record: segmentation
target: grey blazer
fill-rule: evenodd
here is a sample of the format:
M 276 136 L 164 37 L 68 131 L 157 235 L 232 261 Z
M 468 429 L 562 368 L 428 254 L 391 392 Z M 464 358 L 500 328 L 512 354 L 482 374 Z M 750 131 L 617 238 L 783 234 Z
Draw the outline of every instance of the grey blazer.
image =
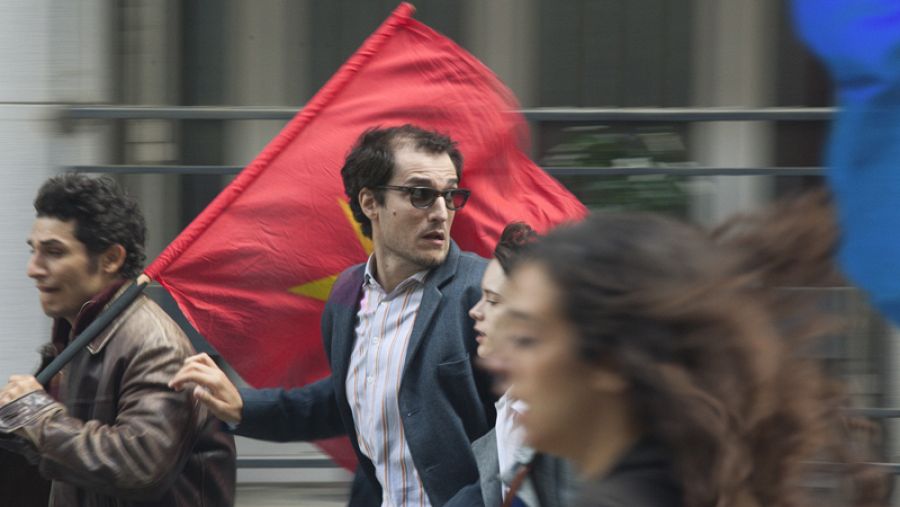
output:
M 498 507 L 502 505 L 502 485 L 500 477 L 499 460 L 495 429 L 486 434 L 471 444 L 480 476 L 478 484 L 472 484 L 460 490 L 447 505 L 451 507 L 473 506 Z M 564 460 L 539 453 L 534 459 L 533 465 L 529 478 L 537 496 L 540 507 L 561 507 L 570 505 L 576 488 L 576 474 L 571 465 Z
M 488 377 L 472 365 L 477 344 L 468 311 L 480 297 L 480 284 L 487 261 L 475 254 L 461 252 L 455 243 L 451 243 L 447 259 L 426 277 L 423 297 L 408 346 L 398 400 L 402 422 L 412 458 L 431 502 L 435 506 L 444 505 L 461 487 L 478 481 L 478 472 L 470 443 L 483 435 L 493 426 L 496 416 Z M 235 433 L 249 437 L 275 441 L 314 440 L 346 434 L 350 439 L 364 473 L 378 497 L 382 493 L 371 461 L 360 452 L 350 406 L 347 400 L 345 386 L 353 344 L 365 266 L 360 264 L 343 272 L 335 283 L 322 317 L 322 337 L 332 371 L 330 376 L 302 388 L 290 389 L 241 390 L 244 405 L 241 422 Z

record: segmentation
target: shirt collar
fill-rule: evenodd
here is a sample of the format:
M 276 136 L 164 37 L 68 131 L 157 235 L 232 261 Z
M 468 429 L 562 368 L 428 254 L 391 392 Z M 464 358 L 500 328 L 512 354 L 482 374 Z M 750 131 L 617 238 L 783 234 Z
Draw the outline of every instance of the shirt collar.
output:
M 370 255 L 365 267 L 363 288 L 376 288 L 384 293 L 384 290 L 374 275 L 376 267 L 374 253 Z M 430 270 L 426 269 L 415 273 L 397 285 L 391 295 L 397 294 L 412 285 L 417 285 L 424 284 L 424 281 Z

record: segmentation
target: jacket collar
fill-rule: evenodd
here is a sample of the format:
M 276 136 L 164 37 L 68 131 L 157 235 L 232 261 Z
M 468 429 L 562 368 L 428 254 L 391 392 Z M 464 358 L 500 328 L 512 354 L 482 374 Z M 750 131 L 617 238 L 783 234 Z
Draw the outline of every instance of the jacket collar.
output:
M 336 318 L 339 331 L 334 334 L 332 346 L 337 356 L 332 362 L 333 370 L 340 382 L 345 382 L 355 336 L 354 331 L 366 273 L 365 264 L 356 266 L 348 277 L 348 283 L 335 286 L 329 299 L 329 303 L 337 305 L 341 309 Z M 456 271 L 460 256 L 460 250 L 452 239 L 446 260 L 427 274 L 424 281 L 423 296 L 410 339 L 404 366 L 404 372 L 422 340 L 424 334 L 435 314 L 442 296 L 439 288 L 452 278 Z
M 385 292 L 375 275 L 376 267 L 375 255 L 371 254 L 365 265 L 365 269 L 363 279 L 363 288 L 375 287 L 386 295 L 390 299 L 401 293 L 406 291 L 412 284 L 418 285 L 423 284 L 425 279 L 430 272 L 426 269 L 415 273 L 398 284 L 389 294 Z
M 69 343 L 73 339 L 87 328 L 109 305 L 115 299 L 131 284 L 125 278 L 112 283 L 84 304 L 75 319 L 74 326 L 65 319 L 61 318 L 54 319 L 52 334 L 52 341 L 59 354 Z M 116 324 L 112 324 L 94 340 L 87 347 L 95 355 L 104 344 L 99 342 L 101 337 L 105 341 L 111 333 L 106 332 Z

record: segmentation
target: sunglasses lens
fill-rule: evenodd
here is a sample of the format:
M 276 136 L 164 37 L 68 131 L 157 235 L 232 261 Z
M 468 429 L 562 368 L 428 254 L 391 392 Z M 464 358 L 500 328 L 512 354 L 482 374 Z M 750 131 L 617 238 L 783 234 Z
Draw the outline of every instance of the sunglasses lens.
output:
M 436 200 L 438 194 L 437 190 L 421 187 L 410 188 L 410 198 L 411 204 L 415 207 L 425 209 L 430 207 Z
M 463 207 L 467 201 L 469 194 L 466 190 L 458 189 L 456 190 L 451 190 L 448 194 L 448 207 L 451 209 L 456 210 Z

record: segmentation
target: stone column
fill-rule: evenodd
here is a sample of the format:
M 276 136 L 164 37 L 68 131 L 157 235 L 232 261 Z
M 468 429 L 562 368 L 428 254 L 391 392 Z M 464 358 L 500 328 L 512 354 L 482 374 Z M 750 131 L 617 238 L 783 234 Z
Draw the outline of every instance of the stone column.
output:
M 774 81 L 770 71 L 774 66 L 774 43 L 777 29 L 778 3 L 772 0 L 694 0 L 695 23 L 694 28 L 694 62 L 693 105 L 701 107 L 759 107 L 771 105 L 774 98 Z M 771 164 L 773 147 L 771 124 L 764 122 L 710 122 L 694 124 L 692 128 L 691 157 L 701 165 L 737 167 L 767 166 Z M 692 212 L 695 219 L 703 223 L 714 223 L 737 211 L 752 209 L 767 201 L 770 194 L 770 177 L 747 177 L 723 176 L 696 182 L 697 195 Z

